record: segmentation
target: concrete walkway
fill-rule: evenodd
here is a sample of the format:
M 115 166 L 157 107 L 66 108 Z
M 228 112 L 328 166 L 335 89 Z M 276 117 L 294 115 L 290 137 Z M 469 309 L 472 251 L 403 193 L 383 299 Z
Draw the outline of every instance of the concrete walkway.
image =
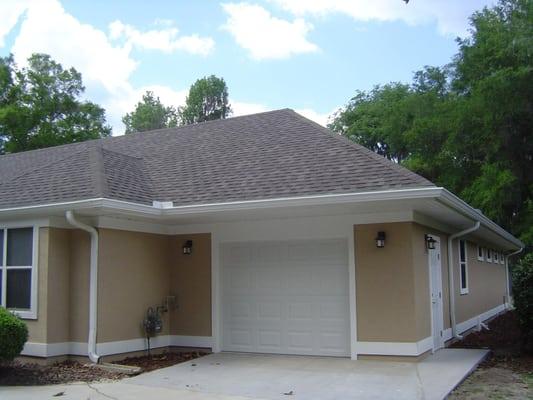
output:
M 482 350 L 443 349 L 420 363 L 408 363 L 377 361 L 356 361 L 334 358 L 226 353 L 216 354 L 116 382 L 92 384 L 77 384 L 36 387 L 0 388 L 0 398 L 13 399 L 57 399 L 102 400 L 106 399 L 127 400 L 147 399 L 152 400 L 168 399 L 193 400 L 260 399 L 264 400 L 293 399 L 317 400 L 350 399 L 393 399 L 402 400 L 423 399 L 428 400 L 443 399 L 488 353 Z M 65 394 L 59 397 L 51 397 L 61 392 Z

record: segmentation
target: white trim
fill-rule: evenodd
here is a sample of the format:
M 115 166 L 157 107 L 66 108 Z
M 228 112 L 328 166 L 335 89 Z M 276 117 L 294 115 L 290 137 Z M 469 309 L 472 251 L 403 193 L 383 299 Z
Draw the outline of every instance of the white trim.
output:
M 477 246 L 476 244 L 477 256 L 477 260 L 483 262 L 485 259 L 485 251 L 484 247 L 478 244 Z M 481 256 L 480 253 L 480 249 L 481 251 Z
M 3 258 L 1 261 L 0 268 L 2 279 L 2 296 L 0 300 L 0 305 L 6 306 L 7 297 L 7 271 L 15 269 L 27 269 L 31 270 L 30 309 L 24 310 L 8 309 L 12 312 L 23 319 L 33 320 L 37 319 L 38 311 L 38 295 L 39 247 L 39 231 L 42 223 L 46 224 L 46 220 L 29 220 L 27 221 L 18 221 L 4 222 L 0 223 L 0 228 L 3 232 Z M 32 228 L 32 266 L 21 266 L 7 267 L 7 234 L 9 229 L 20 229 L 23 228 Z
M 170 335 L 169 338 L 169 345 L 176 347 L 191 347 L 208 348 L 212 348 L 213 344 L 213 338 L 209 336 L 192 336 L 174 335 Z
M 357 342 L 357 351 L 359 355 L 371 355 L 394 356 L 418 356 L 423 354 L 428 351 L 432 350 L 433 344 L 433 339 L 431 336 L 417 342 Z
M 41 343 L 35 342 L 27 342 L 21 354 L 25 356 L 46 357 L 50 357 L 68 355 L 83 356 L 87 356 L 88 345 L 84 342 Z M 211 348 L 213 342 L 211 337 L 203 336 L 160 335 L 151 339 L 151 348 L 157 348 L 173 346 L 176 347 L 188 347 Z M 147 350 L 146 338 L 138 338 L 130 340 L 98 343 L 97 348 L 99 355 L 109 355 L 126 353 Z
M 430 236 L 438 242 L 439 256 L 439 270 L 438 272 L 440 275 L 439 279 L 440 283 L 439 299 L 440 303 L 441 330 L 439 331 L 437 336 L 436 328 L 434 324 L 434 318 L 432 298 L 433 289 L 433 269 L 431 263 L 431 251 L 435 250 L 427 250 L 428 254 L 429 287 L 430 290 L 429 295 L 430 307 L 431 329 L 431 334 L 433 338 L 433 341 L 431 345 L 432 352 L 434 352 L 443 347 L 444 347 L 443 335 L 442 331 L 444 330 L 444 307 L 442 275 L 442 251 L 440 236 L 432 234 L 426 234 Z M 435 336 L 439 337 L 438 338 L 439 342 L 438 346 L 435 346 Z
M 358 355 L 356 343 L 357 341 L 357 321 L 356 314 L 357 310 L 356 295 L 356 280 L 355 241 L 354 226 L 352 226 L 348 236 L 348 253 L 349 283 L 349 302 L 350 324 L 350 351 L 352 360 L 357 360 Z
M 488 248 L 486 248 L 486 261 L 489 263 L 491 263 L 493 258 L 492 257 L 492 249 Z
M 5 214 L 11 217 L 16 214 L 23 214 L 41 212 L 62 211 L 82 209 L 93 209 L 108 210 L 137 215 L 148 215 L 162 219 L 169 216 L 209 213 L 234 210 L 252 210 L 294 206 L 340 204 L 387 200 L 402 200 L 427 198 L 436 200 L 469 218 L 481 222 L 484 226 L 515 246 L 524 247 L 523 243 L 481 213 L 447 190 L 441 187 L 424 187 L 426 188 L 402 189 L 328 195 L 318 195 L 232 202 L 179 206 L 166 209 L 155 208 L 151 205 L 146 205 L 124 201 L 104 198 L 96 198 L 76 201 L 0 209 L 0 215 Z
M 480 323 L 485 321 L 506 310 L 506 304 L 501 304 L 485 312 L 478 315 L 467 320 L 457 324 L 457 333 L 461 334 L 479 325 Z M 444 340 L 447 341 L 452 338 L 451 332 L 451 328 L 449 328 L 444 331 Z
M 469 293 L 469 285 L 468 262 L 468 242 L 463 239 L 458 239 L 458 258 L 459 272 L 460 294 L 465 295 Z M 465 258 L 463 262 L 461 259 L 461 243 L 464 243 L 464 254 Z M 465 278 L 466 282 L 463 282 L 462 273 L 461 268 L 464 263 L 465 274 Z M 465 287 L 463 287 L 463 283 L 466 283 Z

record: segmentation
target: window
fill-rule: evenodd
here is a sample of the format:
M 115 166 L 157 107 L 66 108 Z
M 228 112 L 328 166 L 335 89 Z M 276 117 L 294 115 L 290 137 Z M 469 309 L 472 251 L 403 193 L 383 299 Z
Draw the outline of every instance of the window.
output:
M 499 263 L 499 252 L 495 251 L 493 253 L 493 262 L 495 263 Z
M 468 282 L 467 259 L 467 248 L 465 240 L 459 240 L 459 252 L 460 286 L 460 294 L 468 294 Z
M 0 228 L 0 304 L 5 307 L 16 312 L 20 317 L 27 318 L 36 318 L 35 309 L 35 298 L 36 282 L 34 270 L 34 228 L 30 227 L 17 228 Z
M 477 259 L 480 261 L 484 261 L 484 249 L 483 247 L 478 245 L 477 248 L 477 254 L 478 252 Z
M 487 254 L 486 258 L 487 262 L 492 262 L 492 251 L 491 249 L 487 249 Z
M 501 253 L 500 254 L 500 264 L 504 265 L 505 263 L 505 257 L 503 252 Z

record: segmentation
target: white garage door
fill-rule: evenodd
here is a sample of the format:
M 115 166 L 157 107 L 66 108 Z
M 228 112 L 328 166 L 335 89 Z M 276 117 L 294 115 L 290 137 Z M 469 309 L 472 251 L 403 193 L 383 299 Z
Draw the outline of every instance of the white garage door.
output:
M 222 245 L 222 323 L 223 327 L 222 350 L 265 353 L 340 356 L 350 355 L 349 337 L 349 291 L 347 245 L 345 240 L 321 240 L 315 241 L 269 242 L 229 244 Z

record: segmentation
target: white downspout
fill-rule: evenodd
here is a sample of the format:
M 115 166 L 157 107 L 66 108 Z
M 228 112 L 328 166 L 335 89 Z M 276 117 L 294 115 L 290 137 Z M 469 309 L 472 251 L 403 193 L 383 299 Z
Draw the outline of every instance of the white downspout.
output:
M 99 356 L 96 351 L 97 321 L 97 293 L 98 289 L 97 285 L 98 269 L 98 242 L 99 240 L 98 231 L 93 227 L 76 220 L 73 211 L 66 211 L 66 220 L 73 226 L 85 231 L 89 233 L 91 237 L 90 270 L 89 293 L 89 323 L 88 346 L 88 356 L 93 363 L 98 363 Z
M 447 254 L 448 252 L 448 267 L 449 289 L 449 303 L 451 324 L 452 334 L 452 338 L 456 338 L 461 339 L 462 337 L 457 334 L 456 318 L 455 311 L 455 300 L 454 277 L 453 272 L 454 268 L 453 255 L 453 240 L 460 237 L 475 231 L 479 229 L 480 225 L 480 221 L 476 221 L 473 227 L 467 229 L 454 234 L 449 236 L 448 239 Z
M 511 302 L 510 283 L 509 262 L 509 258 L 522 252 L 524 248 L 522 246 L 520 249 L 504 256 L 505 258 L 505 264 L 506 286 L 506 293 L 507 301 L 506 308 L 510 308 Z

